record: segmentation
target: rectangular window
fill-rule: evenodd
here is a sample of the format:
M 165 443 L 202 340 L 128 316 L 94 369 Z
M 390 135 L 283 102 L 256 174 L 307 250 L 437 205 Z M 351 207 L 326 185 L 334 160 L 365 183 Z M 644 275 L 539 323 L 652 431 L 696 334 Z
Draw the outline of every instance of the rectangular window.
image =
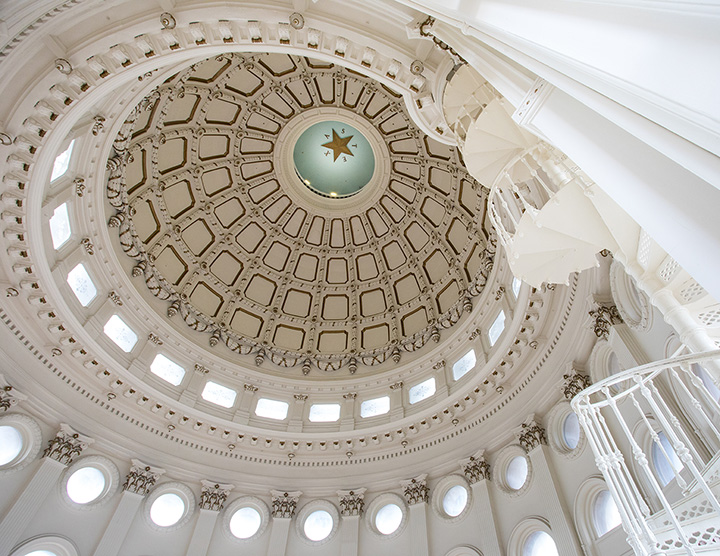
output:
M 237 395 L 237 391 L 211 381 L 208 381 L 205 386 L 201 395 L 203 399 L 226 408 L 229 408 L 233 406 Z
M 72 140 L 68 146 L 67 149 L 57 156 L 54 162 L 50 182 L 54 181 L 65 174 L 69 167 L 70 161 L 75 140 Z
M 104 333 L 117 345 L 124 351 L 129 353 L 133 348 L 137 342 L 138 337 L 132 329 L 117 315 L 113 315 L 107 322 L 104 327 Z
M 488 332 L 488 336 L 491 347 L 496 343 L 499 338 L 504 330 L 505 326 L 505 314 L 502 309 L 491 326 Z
M 262 398 L 256 403 L 255 413 L 257 416 L 262 417 L 279 420 L 283 420 L 287 417 L 289 405 L 285 402 Z
M 435 378 L 432 377 L 427 380 L 410 388 L 408 394 L 409 403 L 412 404 L 419 402 L 432 396 L 436 392 Z
M 458 380 L 463 376 L 469 371 L 475 367 L 476 361 L 476 357 L 474 349 L 472 349 L 467 353 L 453 365 L 453 379 Z
M 341 407 L 339 404 L 313 404 L 310 408 L 308 419 L 312 422 L 333 422 L 339 420 Z
M 67 203 L 64 203 L 55 209 L 52 216 L 49 221 L 50 231 L 54 249 L 58 249 L 67 242 L 71 235 L 71 229 L 68 210 Z
M 360 414 L 362 418 L 366 418 L 384 414 L 389 412 L 390 406 L 390 398 L 387 396 L 363 401 L 360 408 Z
M 184 368 L 161 354 L 157 354 L 150 367 L 151 372 L 171 384 L 177 386 L 181 384 L 185 374 Z
M 522 281 L 516 277 L 514 277 L 512 283 L 512 290 L 515 297 L 517 298 L 518 295 L 522 284 Z
M 66 281 L 74 293 L 81 305 L 85 307 L 96 297 L 97 291 L 95 286 L 82 263 L 77 265 L 68 273 Z

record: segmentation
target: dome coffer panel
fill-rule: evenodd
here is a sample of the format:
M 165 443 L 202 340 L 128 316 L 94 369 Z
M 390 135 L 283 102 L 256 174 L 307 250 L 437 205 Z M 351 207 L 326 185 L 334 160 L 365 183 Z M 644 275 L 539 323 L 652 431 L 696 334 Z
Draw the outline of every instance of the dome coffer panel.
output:
M 342 68 L 282 54 L 266 54 L 244 57 L 234 54 L 201 61 L 162 84 L 131 112 L 116 141 L 116 156 L 109 161 L 108 199 L 119 222 L 122 249 L 137 261 L 135 276 L 143 275 L 150 293 L 171 303 L 168 314 L 180 316 L 192 328 L 207 335 L 212 346 L 221 342 L 236 353 L 253 354 L 257 365 L 268 359 L 285 367 L 313 364 L 323 370 L 379 364 L 419 349 L 461 319 L 483 287 L 495 254 L 483 225 L 486 198 L 482 188 L 467 173 L 456 151 L 424 137 L 408 116 L 400 99 L 376 82 Z M 314 111 L 331 109 L 342 117 L 359 118 L 377 132 L 373 150 L 388 158 L 389 177 L 366 187 L 376 189 L 371 204 L 340 205 L 335 210 L 330 199 L 321 208 L 297 198 L 304 185 L 278 168 L 277 158 L 284 130 Z

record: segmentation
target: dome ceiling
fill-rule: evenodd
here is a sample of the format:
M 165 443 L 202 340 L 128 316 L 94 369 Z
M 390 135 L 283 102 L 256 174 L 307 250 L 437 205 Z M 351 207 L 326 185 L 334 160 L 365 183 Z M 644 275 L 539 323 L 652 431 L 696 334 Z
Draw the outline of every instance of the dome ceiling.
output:
M 458 322 L 482 288 L 493 260 L 483 225 L 486 201 L 482 188 L 467 173 L 457 151 L 422 134 L 407 115 L 402 98 L 373 80 L 331 64 L 283 54 L 267 54 L 244 57 L 233 54 L 202 61 L 171 78 L 145 98 L 126 120 L 115 142 L 115 155 L 109 161 L 108 194 L 123 251 L 137 261 L 132 275 L 143 278 L 151 294 L 168 302 L 168 316 L 179 315 L 190 328 L 205 334 L 211 346 L 223 343 L 232 351 L 251 356 L 258 365 L 267 359 L 280 366 L 337 370 L 346 364 L 352 373 L 359 367 L 380 364 L 439 340 L 441 331 Z M 322 159 L 328 168 L 308 163 L 304 171 L 327 177 L 320 195 L 299 178 L 298 161 L 304 151 Z M 345 165 L 370 182 L 349 194 L 332 195 L 332 183 L 343 181 Z M 316 138 L 307 136 L 323 121 L 329 127 Z M 369 170 L 357 164 L 361 158 L 375 165 Z

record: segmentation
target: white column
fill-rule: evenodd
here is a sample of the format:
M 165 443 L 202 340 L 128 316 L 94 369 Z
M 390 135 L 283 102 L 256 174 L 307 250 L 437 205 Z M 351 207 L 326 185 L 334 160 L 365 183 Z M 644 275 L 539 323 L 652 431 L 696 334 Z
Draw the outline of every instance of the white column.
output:
M 257 390 L 256 386 L 249 384 L 245 384 L 238 403 L 238 407 L 233 417 L 233 421 L 237 423 L 248 424 L 251 413 L 251 410 Z
M 366 489 L 362 488 L 346 491 L 338 491 L 338 498 L 342 517 L 341 524 L 341 556 L 357 556 L 359 551 L 359 529 L 360 517 L 364 510 L 364 494 Z
M 427 525 L 427 506 L 429 490 L 426 483 L 427 474 L 424 474 L 406 481 L 402 481 L 403 493 L 409 506 L 409 521 L 411 545 L 410 555 L 414 556 L 429 556 Z
M 49 443 L 39 467 L 28 484 L 0 522 L 0 554 L 4 555 L 9 553 L 22 538 L 24 532 L 51 491 L 56 485 L 60 477 L 66 468 L 93 440 L 78 433 L 66 424 L 62 424 L 59 432 Z
M 489 486 L 490 474 L 490 466 L 484 458 L 484 449 L 469 458 L 464 459 L 459 462 L 462 470 L 471 487 L 473 499 L 473 506 L 474 522 L 477 528 L 478 545 L 484 556 L 503 556 L 504 552 L 500 544 Z
M 267 551 L 267 556 L 285 556 L 291 522 L 296 509 L 298 499 L 302 493 L 298 491 L 293 492 L 271 491 L 272 499 L 272 515 L 273 517 L 269 543 Z
M 133 459 L 131 469 L 126 478 L 120 501 L 108 525 L 105 530 L 93 556 L 117 556 L 139 509 L 146 495 L 155 484 L 157 480 L 165 471 L 162 469 L 151 467 L 136 459 Z
M 519 442 L 527 452 L 530 460 L 535 488 L 541 491 L 539 495 L 544 502 L 545 516 L 549 520 L 552 536 L 561 555 L 582 555 L 580 543 L 574 528 L 571 512 L 559 495 L 560 486 L 554 471 L 548 459 L 548 450 L 545 430 L 531 414 L 516 432 Z
M 403 392 L 403 388 L 404 384 L 401 380 L 389 386 L 391 390 L 390 395 L 390 419 L 392 420 L 404 417 Z
M 234 487 L 234 485 L 214 483 L 203 479 L 199 514 L 186 554 L 189 556 L 205 556 L 208 550 L 219 513 L 222 509 L 229 493 Z

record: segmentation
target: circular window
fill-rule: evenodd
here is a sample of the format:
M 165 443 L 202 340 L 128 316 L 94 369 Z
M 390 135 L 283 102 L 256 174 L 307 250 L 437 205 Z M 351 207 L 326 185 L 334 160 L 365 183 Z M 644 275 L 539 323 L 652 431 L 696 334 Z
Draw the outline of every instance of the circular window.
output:
M 195 497 L 191 490 L 186 486 L 180 483 L 163 483 L 155 488 L 145 502 L 145 518 L 153 528 L 163 531 L 172 531 L 184 525 L 189 521 L 195 507 Z
M 456 485 L 449 489 L 446 493 L 443 499 L 443 509 L 450 517 L 456 517 L 462 513 L 466 507 L 468 502 L 468 492 L 466 488 L 461 485 Z
M 261 500 L 252 496 L 242 496 L 234 501 L 226 507 L 223 517 L 223 530 L 228 538 L 236 542 L 242 543 L 258 537 L 265 531 L 270 519 L 270 513 L 266 504 Z
M 16 427 L 9 425 L 2 425 L 0 428 L 0 466 L 6 465 L 16 459 L 21 452 L 23 447 L 23 437 L 21 432 Z
M 608 532 L 621 524 L 621 519 L 619 511 L 612 496 L 608 490 L 602 490 L 596 496 L 593 505 L 593 519 L 598 537 L 601 537 Z
M 307 538 L 313 541 L 321 541 L 327 538 L 332 531 L 334 525 L 332 516 L 327 511 L 321 510 L 317 510 L 310 514 L 305 520 L 303 527 L 303 529 Z
M 569 449 L 573 450 L 578 446 L 580 439 L 580 424 L 577 416 L 574 412 L 568 414 L 563 421 L 562 430 L 563 438 L 564 442 Z
M 399 528 L 403 518 L 403 513 L 400 507 L 392 503 L 386 505 L 379 509 L 375 517 L 375 525 L 380 532 L 384 535 L 389 535 L 395 532 Z
M 0 417 L 0 475 L 9 472 L 21 469 L 35 459 L 41 450 L 42 440 L 42 434 L 37 422 L 25 415 L 13 413 Z
M 229 525 L 231 533 L 236 537 L 240 539 L 248 539 L 257 533 L 262 522 L 262 517 L 258 511 L 251 507 L 245 507 L 235 511 L 231 518 Z
M 53 552 L 45 550 L 38 550 L 27 554 L 26 556 L 57 556 L 57 554 Z
M 87 504 L 99 498 L 105 489 L 106 485 L 105 474 L 98 468 L 92 466 L 88 466 L 79 469 L 70 475 L 66 485 L 66 490 L 68 495 L 72 501 L 78 504 Z
M 524 486 L 528 476 L 528 471 L 527 458 L 523 456 L 516 456 L 511 459 L 507 467 L 505 476 L 508 487 L 513 490 L 519 490 Z
M 399 496 L 393 493 L 385 493 L 373 499 L 367 508 L 365 516 L 365 522 L 368 529 L 381 539 L 389 539 L 394 538 L 401 534 L 407 523 L 407 507 L 404 500 Z
M 23 543 L 10 554 L 10 556 L 78 556 L 78 551 L 74 544 L 68 539 L 64 537 L 52 535 L 53 536 L 43 536 L 35 537 Z
M 168 527 L 177 524 L 180 520 L 185 512 L 185 503 L 181 497 L 174 493 L 166 493 L 158 497 L 151 506 L 150 515 L 153 522 L 160 527 Z
M 534 531 L 527 539 L 523 548 L 523 556 L 559 556 L 555 542 L 549 534 L 544 531 Z

